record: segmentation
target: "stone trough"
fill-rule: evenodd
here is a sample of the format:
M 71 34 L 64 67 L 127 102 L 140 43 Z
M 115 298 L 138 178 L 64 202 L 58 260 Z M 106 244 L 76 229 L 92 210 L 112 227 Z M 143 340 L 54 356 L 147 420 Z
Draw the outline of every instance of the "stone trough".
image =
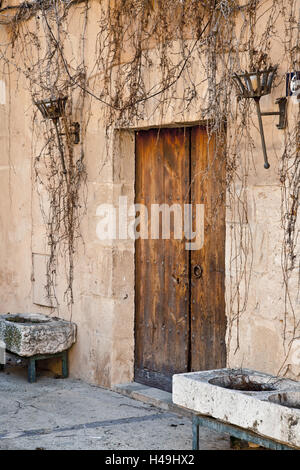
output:
M 175 404 L 193 411 L 197 415 L 212 417 L 220 423 L 227 423 L 252 433 L 291 447 L 300 448 L 300 383 L 287 379 L 280 378 L 248 369 L 219 369 L 217 370 L 205 371 L 174 375 L 172 397 Z
M 62 361 L 62 377 L 68 376 L 67 353 L 68 350 L 76 340 L 76 324 L 56 317 L 52 317 L 40 314 L 17 314 L 10 314 L 0 315 L 0 341 L 4 342 L 7 350 L 12 353 L 24 358 L 28 358 L 28 378 L 29 382 L 35 382 L 36 379 L 35 366 L 36 361 L 53 357 L 61 357 Z
M 40 314 L 6 314 L 0 316 L 0 338 L 6 345 L 6 349 L 22 357 L 29 357 L 40 354 L 54 354 L 69 349 L 76 339 L 76 326 L 74 323 L 61 319 Z

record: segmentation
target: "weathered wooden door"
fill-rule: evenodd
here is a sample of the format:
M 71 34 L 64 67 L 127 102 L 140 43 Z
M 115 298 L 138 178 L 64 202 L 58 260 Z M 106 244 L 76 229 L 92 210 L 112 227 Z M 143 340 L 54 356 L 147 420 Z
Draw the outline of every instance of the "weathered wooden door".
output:
M 150 385 L 171 391 L 172 375 L 181 372 L 219 368 L 226 365 L 225 336 L 224 265 L 225 237 L 224 162 L 221 155 L 217 155 L 214 138 L 208 139 L 206 129 L 199 127 L 185 128 L 154 129 L 136 132 L 136 204 L 142 204 L 148 209 L 149 239 L 142 238 L 136 239 L 135 298 L 136 313 L 135 324 L 135 380 Z M 187 251 L 184 235 L 184 226 L 182 222 L 182 236 L 178 238 L 178 226 L 175 227 L 175 217 L 171 211 L 170 237 L 162 238 L 162 232 L 157 239 L 151 238 L 153 204 L 180 205 L 184 223 L 184 204 L 192 204 L 194 219 L 196 204 L 204 204 L 204 243 L 201 249 Z

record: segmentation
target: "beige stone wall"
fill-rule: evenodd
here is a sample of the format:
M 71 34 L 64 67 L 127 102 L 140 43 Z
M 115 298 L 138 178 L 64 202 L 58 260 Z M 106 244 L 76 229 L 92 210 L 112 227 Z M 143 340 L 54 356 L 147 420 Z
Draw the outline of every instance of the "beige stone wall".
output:
M 246 268 L 247 288 L 243 280 L 241 284 L 241 303 L 247 297 L 247 304 L 244 312 L 240 315 L 239 332 L 239 348 L 236 352 L 237 340 L 237 323 L 234 324 L 230 343 L 228 364 L 233 367 L 240 367 L 244 366 L 265 372 L 277 374 L 280 369 L 286 371 L 288 376 L 294 379 L 300 379 L 300 342 L 297 338 L 289 348 L 289 341 L 292 336 L 293 322 L 289 303 L 289 299 L 285 299 L 285 292 L 282 266 L 283 260 L 283 238 L 281 206 L 282 202 L 281 187 L 279 181 L 279 163 L 284 137 L 284 133 L 276 128 L 277 121 L 275 117 L 264 117 L 264 123 L 268 154 L 271 167 L 267 172 L 263 167 L 263 158 L 258 131 L 253 128 L 253 134 L 257 148 L 254 155 L 254 161 L 249 168 L 248 186 L 243 200 L 247 205 L 247 214 L 249 222 L 249 228 L 244 225 L 245 230 L 244 234 L 249 240 L 249 250 Z M 234 242 L 235 229 L 240 233 L 238 207 L 228 208 L 227 216 L 226 261 L 227 306 L 229 307 L 230 286 L 232 281 L 232 273 L 229 268 Z M 300 309 L 297 284 L 298 280 L 297 268 L 290 276 L 289 294 L 294 306 L 295 319 L 299 322 Z M 261 100 L 262 110 L 274 109 L 274 94 Z M 289 100 L 289 120 L 293 119 L 297 111 L 297 106 Z M 285 308 L 288 308 L 287 323 L 285 327 Z M 288 341 L 283 340 L 285 328 Z
M 61 264 L 57 289 L 60 302 L 58 314 L 67 319 L 71 318 L 78 324 L 78 340 L 70 355 L 70 375 L 108 387 L 114 384 L 133 380 L 134 347 L 134 241 L 100 241 L 96 236 L 97 208 L 101 203 L 117 203 L 119 195 L 128 195 L 129 203 L 134 201 L 135 156 L 134 151 L 134 129 L 150 126 L 183 125 L 188 122 L 199 123 L 199 111 L 196 104 L 188 111 L 182 112 L 177 103 L 164 114 L 152 113 L 154 104 L 149 103 L 143 122 L 134 123 L 131 130 L 116 130 L 106 137 L 102 107 L 93 99 L 88 107 L 89 119 L 86 131 L 83 136 L 87 172 L 86 199 L 86 213 L 81 222 L 82 239 L 77 248 L 74 286 L 75 300 L 71 313 L 63 302 L 64 276 L 63 261 Z M 33 175 L 32 126 L 33 106 L 23 78 L 5 67 L 0 77 L 0 138 L 1 143 L 0 164 L 0 216 L 1 232 L 0 255 L 0 312 L 33 312 L 54 313 L 44 296 L 45 260 L 48 254 L 43 223 L 40 212 L 40 201 Z M 264 121 L 268 151 L 271 167 L 268 171 L 264 170 L 259 134 L 254 126 L 252 130 L 256 148 L 253 161 L 248 162 L 246 200 L 249 225 L 244 227 L 253 248 L 245 267 L 249 279 L 247 305 L 240 318 L 239 331 L 239 348 L 236 352 L 236 321 L 228 332 L 228 366 L 246 367 L 277 374 L 287 351 L 282 339 L 284 316 L 284 294 L 281 264 L 282 233 L 280 219 L 281 194 L 278 171 L 284 133 L 276 128 L 277 117 L 265 117 Z M 226 294 L 229 325 L 231 317 L 230 290 L 233 279 L 231 269 L 234 229 L 239 230 L 238 205 L 230 208 L 228 200 L 226 252 Z M 97 23 L 97 5 L 92 1 L 87 32 L 86 54 L 88 67 L 92 67 Z M 294 378 L 300 377 L 300 345 L 297 339 L 288 355 L 289 375 Z M 262 109 L 275 110 L 274 100 L 284 93 L 284 86 L 261 101 Z M 77 34 L 79 18 L 74 14 L 69 26 L 75 49 L 79 47 Z M 289 119 L 295 118 L 297 107 L 289 102 Z M 297 296 L 297 273 L 294 272 L 292 296 Z M 204 87 L 198 91 L 200 96 L 206 96 Z M 195 63 L 195 69 L 201 73 L 200 64 Z M 181 81 L 178 85 L 179 94 L 183 85 Z M 285 72 L 285 66 L 281 63 L 281 70 Z M 242 298 L 244 286 L 242 282 L 241 287 Z M 235 189 L 239 191 L 238 181 Z

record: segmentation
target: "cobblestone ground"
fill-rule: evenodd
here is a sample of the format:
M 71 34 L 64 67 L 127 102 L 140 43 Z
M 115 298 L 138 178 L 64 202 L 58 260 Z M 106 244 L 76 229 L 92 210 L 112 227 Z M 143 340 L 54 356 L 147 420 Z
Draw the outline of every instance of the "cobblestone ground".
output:
M 87 384 L 79 380 L 69 379 L 57 379 L 47 371 L 40 371 L 36 384 L 29 384 L 26 379 L 26 368 L 19 367 L 8 369 L 0 374 L 0 450 L 40 449 L 135 450 L 192 450 L 192 431 L 190 419 L 135 400 L 109 390 Z M 208 430 L 200 430 L 200 449 L 229 449 L 229 438 Z

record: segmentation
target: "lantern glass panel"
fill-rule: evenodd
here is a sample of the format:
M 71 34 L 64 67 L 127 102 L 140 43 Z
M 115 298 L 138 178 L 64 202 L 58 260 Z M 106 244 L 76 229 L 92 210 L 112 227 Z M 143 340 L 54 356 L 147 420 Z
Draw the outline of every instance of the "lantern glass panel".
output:
M 64 98 L 51 99 L 47 100 L 43 100 L 35 103 L 45 119 L 57 119 L 63 116 L 64 114 L 67 97 L 62 97 Z
M 252 84 L 252 90 L 251 90 L 251 87 L 250 89 L 248 84 L 249 91 L 252 91 L 255 93 L 258 91 L 258 79 L 257 74 L 252 74 L 253 75 L 250 75 L 251 86 Z

